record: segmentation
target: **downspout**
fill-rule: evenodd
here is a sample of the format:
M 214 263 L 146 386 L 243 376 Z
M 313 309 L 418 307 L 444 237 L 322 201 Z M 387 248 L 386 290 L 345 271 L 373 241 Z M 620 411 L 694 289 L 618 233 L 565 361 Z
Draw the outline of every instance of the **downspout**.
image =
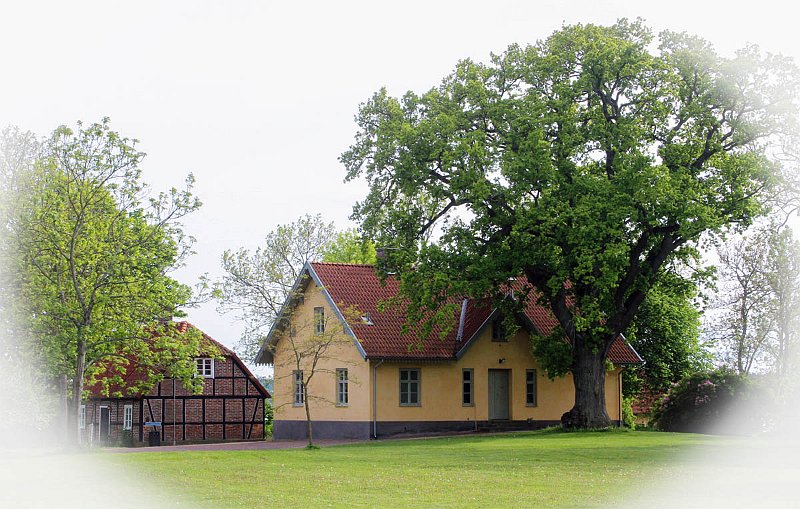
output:
M 462 302 L 461 311 L 459 319 L 458 331 L 457 334 L 456 341 L 459 342 L 463 339 L 463 335 L 464 331 L 466 314 L 467 310 L 468 303 L 468 299 L 464 298 Z
M 380 361 L 373 365 L 373 438 L 377 439 L 377 368 L 385 361 L 382 358 Z
M 623 406 L 622 385 L 622 381 L 623 369 L 620 369 L 618 376 L 618 404 L 619 408 L 618 412 L 619 423 L 618 427 L 622 428 L 624 426 L 623 421 Z

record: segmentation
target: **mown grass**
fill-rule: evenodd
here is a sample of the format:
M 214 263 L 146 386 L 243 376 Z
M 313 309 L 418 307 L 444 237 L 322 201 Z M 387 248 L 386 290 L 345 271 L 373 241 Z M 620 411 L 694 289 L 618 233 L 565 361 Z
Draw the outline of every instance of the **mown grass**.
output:
M 284 450 L 105 454 L 101 461 L 128 468 L 131 473 L 145 477 L 170 494 L 169 499 L 177 504 L 211 507 L 610 507 L 628 492 L 655 476 L 669 475 L 675 460 L 704 448 L 716 449 L 732 439 L 685 434 L 642 432 L 580 432 L 541 431 L 500 435 L 387 441 L 309 450 Z

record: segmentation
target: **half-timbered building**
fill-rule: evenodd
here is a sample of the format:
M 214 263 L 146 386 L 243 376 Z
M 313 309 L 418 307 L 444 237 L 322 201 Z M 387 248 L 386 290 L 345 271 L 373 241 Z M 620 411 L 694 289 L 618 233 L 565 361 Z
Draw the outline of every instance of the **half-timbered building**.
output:
M 140 445 L 153 441 L 168 444 L 200 441 L 259 440 L 264 438 L 265 400 L 270 394 L 235 353 L 203 332 L 203 340 L 216 347 L 220 355 L 195 358 L 198 376 L 203 377 L 203 390 L 198 395 L 184 387 L 178 379 L 164 379 L 147 392 L 127 397 L 103 397 L 97 384 L 88 388 L 90 395 L 80 408 L 80 424 L 82 441 L 94 443 L 126 443 Z M 136 369 L 130 369 L 125 382 L 132 385 L 138 375 Z M 178 329 L 182 333 L 194 326 L 186 322 L 179 322 Z M 158 434 L 151 437 L 151 431 Z

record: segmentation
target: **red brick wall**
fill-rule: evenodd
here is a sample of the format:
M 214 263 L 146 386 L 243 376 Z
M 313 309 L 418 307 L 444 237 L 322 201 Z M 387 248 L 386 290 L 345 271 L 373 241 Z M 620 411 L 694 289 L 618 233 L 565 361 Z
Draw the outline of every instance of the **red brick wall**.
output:
M 175 393 L 173 399 L 173 379 L 164 380 L 157 385 L 141 400 L 92 400 L 87 402 L 86 425 L 83 439 L 88 441 L 91 421 L 95 423 L 93 438 L 97 440 L 99 425 L 99 405 L 108 405 L 111 410 L 111 433 L 106 442 L 116 443 L 121 435 L 123 404 L 133 404 L 133 436 L 135 443 L 140 440 L 140 405 L 144 422 L 155 421 L 162 423 L 161 443 L 172 444 L 174 433 L 176 441 L 197 441 L 204 440 L 263 439 L 263 399 L 253 383 L 231 358 L 214 360 L 214 378 L 205 378 L 202 395 L 194 395 L 178 381 L 174 381 Z M 147 428 L 141 434 L 144 444 L 148 441 L 147 432 L 151 430 Z
M 140 423 L 139 418 L 139 410 L 141 402 L 137 400 L 108 398 L 110 399 L 93 399 L 84 402 L 85 408 L 85 426 L 80 431 L 81 443 L 95 443 L 116 444 L 120 442 L 122 434 L 124 405 L 133 405 L 132 433 L 135 441 L 138 440 Z M 109 406 L 110 414 L 110 434 L 100 437 L 100 406 Z

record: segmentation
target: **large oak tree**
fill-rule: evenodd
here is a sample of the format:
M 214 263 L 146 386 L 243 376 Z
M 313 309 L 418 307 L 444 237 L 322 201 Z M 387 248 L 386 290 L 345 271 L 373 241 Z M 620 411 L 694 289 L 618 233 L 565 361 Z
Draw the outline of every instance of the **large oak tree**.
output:
M 571 342 L 566 355 L 575 386 L 575 406 L 561 418 L 569 427 L 601 427 L 609 425 L 604 393 L 605 361 L 612 339 L 629 328 L 647 294 L 663 273 L 695 252 L 695 244 L 704 233 L 747 223 L 762 211 L 761 200 L 776 180 L 765 146 L 774 137 L 791 129 L 796 114 L 797 72 L 791 63 L 748 46 L 729 59 L 718 56 L 707 42 L 690 35 L 664 32 L 656 39 L 643 23 L 622 20 L 611 26 L 569 25 L 530 47 L 512 46 L 486 64 L 463 60 L 439 86 L 420 95 L 410 91 L 398 99 L 381 90 L 360 107 L 356 120 L 359 128 L 352 146 L 341 157 L 349 180 L 366 178 L 371 192 L 353 211 L 364 233 L 380 246 L 391 246 L 390 261 L 402 281 L 409 320 L 450 318 L 450 313 L 430 313 L 444 303 L 447 295 L 486 296 L 511 278 L 525 276 L 529 286 L 514 299 L 496 299 L 509 309 L 535 297 L 551 308 L 561 327 L 547 340 L 559 349 L 565 334 Z

